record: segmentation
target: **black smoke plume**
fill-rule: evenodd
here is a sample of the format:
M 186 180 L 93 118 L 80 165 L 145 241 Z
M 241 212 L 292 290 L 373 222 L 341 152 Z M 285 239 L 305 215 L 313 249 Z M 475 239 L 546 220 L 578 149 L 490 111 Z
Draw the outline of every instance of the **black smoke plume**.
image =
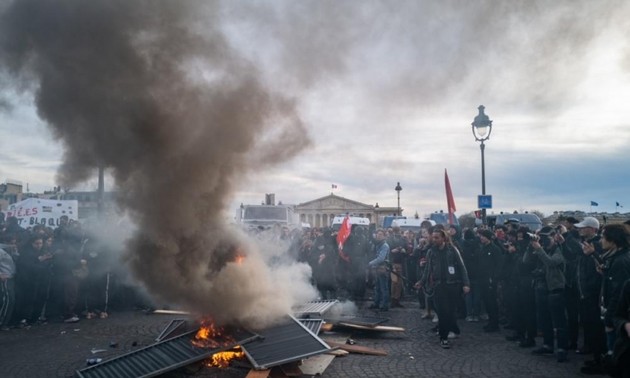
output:
M 68 188 L 93 176 L 97 167 L 104 166 L 113 174 L 121 206 L 128 211 L 138 226 L 138 231 L 128 244 L 127 259 L 136 276 L 159 298 L 201 313 L 211 313 L 220 321 L 236 321 L 263 324 L 265 313 L 284 312 L 288 309 L 282 294 L 269 295 L 277 288 L 258 257 L 251 255 L 253 247 L 226 228 L 222 213 L 236 184 L 252 169 L 258 169 L 289 159 L 310 143 L 292 100 L 269 90 L 263 83 L 255 65 L 241 56 L 232 48 L 218 27 L 217 13 L 207 4 L 200 13 L 199 3 L 174 1 L 82 0 L 49 1 L 23 0 L 3 2 L 0 9 L 0 67 L 17 89 L 33 93 L 39 116 L 48 123 L 64 148 L 64 161 L 58 173 L 59 184 Z M 247 255 L 240 267 L 233 262 L 238 255 Z

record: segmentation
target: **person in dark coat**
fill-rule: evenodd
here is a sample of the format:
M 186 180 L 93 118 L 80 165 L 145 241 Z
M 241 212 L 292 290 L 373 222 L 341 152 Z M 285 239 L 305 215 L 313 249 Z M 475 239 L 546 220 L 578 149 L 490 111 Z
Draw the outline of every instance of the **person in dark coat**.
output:
M 566 262 L 565 274 L 567 280 L 565 289 L 567 309 L 568 321 L 569 349 L 576 350 L 579 333 L 579 300 L 580 298 L 577 281 L 577 266 L 580 255 L 582 255 L 582 247 L 580 243 L 580 236 L 578 230 L 573 226 L 579 222 L 575 217 L 567 217 L 557 229 L 563 240 L 560 245 Z
M 580 223 L 574 224 L 580 234 L 583 253 L 577 259 L 577 273 L 576 281 L 580 298 L 579 306 L 580 314 L 579 314 L 584 333 L 584 346 L 580 349 L 579 354 L 593 354 L 593 360 L 585 362 L 584 370 L 591 370 L 590 365 L 601 365 L 602 356 L 606 351 L 606 338 L 604 326 L 601 320 L 600 297 L 602 282 L 602 275 L 597 270 L 597 266 L 603 263 L 601 256 L 603 252 L 599 234 L 599 221 L 593 217 L 585 217 Z
M 527 227 L 520 227 L 517 232 L 517 240 L 512 248 L 515 249 L 514 253 L 516 257 L 516 274 L 518 278 L 518 283 L 517 294 L 519 311 L 515 313 L 515 335 L 519 341 L 517 346 L 525 348 L 536 346 L 535 339 L 537 332 L 536 316 L 537 312 L 536 307 L 535 293 L 533 285 L 533 272 L 537 267 L 537 261 L 533 259 L 524 259 L 529 247 L 531 235 Z
M 601 269 L 604 276 L 603 280 L 602 295 L 603 301 L 602 305 L 605 310 L 604 323 L 607 339 L 608 354 L 612 353 L 615 342 L 616 335 L 612 319 L 617 307 L 620 295 L 624 282 L 630 278 L 630 260 L 629 239 L 630 235 L 626 226 L 619 224 L 613 224 L 604 226 L 601 239 L 602 247 L 605 251 L 602 257 L 604 261 L 604 265 Z
M 612 318 L 618 339 L 615 346 L 612 359 L 615 364 L 616 369 L 618 369 L 620 374 L 623 378 L 630 378 L 630 279 L 624 283 L 620 293 L 619 300 Z
M 494 236 L 491 230 L 480 230 L 479 234 L 481 245 L 479 259 L 479 282 L 483 300 L 488 316 L 488 324 L 483 328 L 485 332 L 494 332 L 499 331 L 499 315 L 497 295 L 497 286 L 502 264 L 502 257 L 503 251 L 493 241 Z
M 462 258 L 467 270 L 470 282 L 470 291 L 465 295 L 466 309 L 466 321 L 471 322 L 478 322 L 481 310 L 482 298 L 479 283 L 479 266 L 480 242 L 472 229 L 466 229 L 464 233 L 464 238 L 462 244 Z
M 432 244 L 427 256 L 427 262 L 421 279 L 417 286 L 421 288 L 429 284 L 433 285 L 435 302 L 438 314 L 438 327 L 441 347 L 445 349 L 451 348 L 447 337 L 451 331 L 456 335 L 460 333 L 456 316 L 458 298 L 463 294 L 467 294 L 470 290 L 470 283 L 465 265 L 458 250 L 451 244 L 449 235 L 445 230 L 436 228 L 432 234 Z
M 366 268 L 370 251 L 370 245 L 367 237 L 365 228 L 358 225 L 353 225 L 351 233 L 344 246 L 344 250 L 350 258 L 350 280 L 349 284 L 350 294 L 354 300 L 362 300 L 365 294 L 367 275 L 367 270 Z
M 23 326 L 37 322 L 42 312 L 46 297 L 45 296 L 49 278 L 50 264 L 52 257 L 51 253 L 43 253 L 43 249 L 44 241 L 41 235 L 35 234 L 30 238 L 28 243 L 20 251 L 20 256 L 17 262 L 17 274 L 16 276 L 18 303 L 16 314 L 18 320 Z
M 337 289 L 336 284 L 336 269 L 338 257 L 337 252 L 337 248 L 335 244 L 335 240 L 330 230 L 325 230 L 321 235 L 316 238 L 313 246 L 315 253 L 318 257 L 317 264 L 314 274 L 316 284 L 322 298 L 323 299 L 332 299 L 336 298 L 336 293 Z

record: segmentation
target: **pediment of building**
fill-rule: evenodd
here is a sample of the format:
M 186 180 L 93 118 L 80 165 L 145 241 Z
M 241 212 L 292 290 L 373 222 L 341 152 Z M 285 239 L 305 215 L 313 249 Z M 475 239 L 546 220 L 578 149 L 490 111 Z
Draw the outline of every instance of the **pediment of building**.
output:
M 314 210 L 329 211 L 327 210 L 343 213 L 343 210 L 350 210 L 354 211 L 361 210 L 373 210 L 373 206 L 332 194 L 327 196 L 296 205 L 296 209 L 301 210 Z

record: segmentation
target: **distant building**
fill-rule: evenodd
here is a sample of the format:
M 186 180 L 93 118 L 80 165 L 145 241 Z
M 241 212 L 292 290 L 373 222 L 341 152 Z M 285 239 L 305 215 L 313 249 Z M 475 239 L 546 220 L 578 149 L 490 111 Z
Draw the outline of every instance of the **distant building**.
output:
M 24 200 L 23 186 L 21 182 L 12 180 L 7 180 L 4 184 L 0 184 L 0 208 L 4 210 L 11 204 Z
M 81 219 L 89 218 L 97 215 L 99 206 L 99 198 L 98 191 L 79 191 L 75 192 L 71 191 L 64 192 L 58 187 L 50 191 L 46 191 L 43 193 L 24 193 L 22 183 L 15 181 L 8 181 L 4 184 L 0 184 L 0 209 L 4 211 L 12 204 L 28 198 L 34 198 L 64 200 L 77 200 L 79 205 L 78 212 L 78 218 Z M 116 211 L 115 192 L 103 192 L 103 214 L 114 214 Z
M 299 204 L 295 206 L 295 212 L 299 215 L 300 222 L 309 224 L 313 227 L 329 227 L 334 217 L 340 215 L 349 214 L 361 217 L 368 218 L 370 222 L 378 226 L 382 225 L 383 217 L 394 214 L 398 212 L 398 207 L 379 207 L 378 204 L 374 205 L 370 205 L 331 194 L 330 195 Z

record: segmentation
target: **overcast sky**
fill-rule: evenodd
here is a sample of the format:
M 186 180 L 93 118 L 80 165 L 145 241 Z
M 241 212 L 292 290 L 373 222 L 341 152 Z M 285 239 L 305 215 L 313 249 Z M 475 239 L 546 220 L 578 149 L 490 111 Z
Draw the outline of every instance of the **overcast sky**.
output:
M 256 68 L 267 88 L 292 100 L 312 142 L 281 164 L 261 166 L 238 179 L 233 193 L 224 204 L 231 213 L 239 203 L 254 204 L 264 201 L 264 193 L 275 193 L 277 201 L 298 204 L 331 194 L 331 184 L 336 184 L 335 194 L 369 204 L 396 206 L 396 182 L 401 184 L 400 202 L 406 216 L 447 209 L 443 173 L 447 168 L 459 215 L 474 210 L 481 190 L 481 151 L 470 130 L 480 104 L 493 121 L 492 135 L 486 143 L 486 191 L 493 196 L 494 211 L 538 210 L 548 215 L 554 210 L 615 211 L 615 202 L 630 208 L 630 24 L 630 2 L 621 1 L 474 1 L 299 1 L 227 2 L 198 6 L 196 31 L 204 36 L 203 20 L 220 30 L 230 47 Z M 65 146 L 39 117 L 30 89 L 8 84 L 4 79 L 0 97 L 0 180 L 10 179 L 28 183 L 31 192 L 41 192 L 57 185 L 56 170 L 63 163 Z M 206 71 L 190 71 L 202 83 L 213 85 Z M 96 177 L 75 189 L 96 189 Z M 207 142 L 209 148 L 224 142 L 218 138 Z M 116 187 L 110 177 L 107 188 Z

